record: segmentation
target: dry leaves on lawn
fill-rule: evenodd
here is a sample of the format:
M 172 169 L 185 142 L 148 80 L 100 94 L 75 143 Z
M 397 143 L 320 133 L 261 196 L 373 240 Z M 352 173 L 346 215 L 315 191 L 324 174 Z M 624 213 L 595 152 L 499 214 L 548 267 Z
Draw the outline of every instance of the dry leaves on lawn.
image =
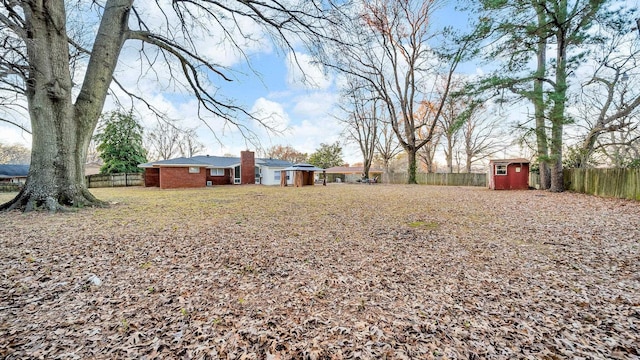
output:
M 115 203 L 108 209 L 84 209 L 74 214 L 0 213 L 0 358 L 82 359 L 86 358 L 305 359 L 482 359 L 640 358 L 640 203 L 567 193 L 558 194 L 536 191 L 492 191 L 481 188 L 341 184 L 299 188 L 232 186 L 184 190 L 164 190 L 139 188 L 93 189 L 97 197 Z

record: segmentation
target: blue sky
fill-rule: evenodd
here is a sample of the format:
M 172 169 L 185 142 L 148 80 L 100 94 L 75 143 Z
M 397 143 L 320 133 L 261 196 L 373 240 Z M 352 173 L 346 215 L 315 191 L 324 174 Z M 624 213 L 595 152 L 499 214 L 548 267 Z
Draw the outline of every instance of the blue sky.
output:
M 314 80 L 316 87 L 295 80 L 300 74 L 300 69 L 291 63 L 291 54 L 268 43 L 253 43 L 247 52 L 253 69 L 249 68 L 241 57 L 206 43 L 202 44 L 213 48 L 207 50 L 209 55 L 234 70 L 235 78 L 230 83 L 215 79 L 216 84 L 221 86 L 219 93 L 252 112 L 273 115 L 270 120 L 274 126 L 282 130 L 280 134 L 271 134 L 252 123 L 246 124 L 257 133 L 264 148 L 274 145 L 290 145 L 303 152 L 311 153 L 322 143 L 331 143 L 343 140 L 341 124 L 334 118 L 336 102 L 339 96 L 334 76 L 324 77 L 321 70 L 307 62 L 311 58 L 302 50 L 297 55 L 307 76 Z M 209 123 L 215 131 L 215 135 L 197 119 L 195 99 L 163 85 L 164 81 L 157 82 L 154 76 L 138 79 L 137 50 L 138 44 L 130 42 L 124 50 L 115 76 L 131 90 L 145 97 L 155 106 L 166 112 L 172 118 L 178 120 L 183 127 L 197 128 L 199 139 L 205 146 L 205 152 L 212 155 L 237 154 L 243 149 L 256 150 L 255 145 L 246 142 L 233 127 L 229 127 L 214 119 Z M 464 26 L 467 21 L 466 15 L 458 13 L 453 9 L 453 2 L 448 2 L 434 17 L 436 28 L 445 25 Z M 0 123 L 0 141 L 4 143 L 19 143 L 30 146 L 30 137 L 14 127 Z M 344 160 L 351 163 L 361 161 L 359 151 L 352 145 L 344 144 Z M 135 2 L 145 13 L 149 22 L 159 15 L 152 5 L 145 2 Z M 152 127 L 156 120 L 141 105 L 137 109 L 145 126 Z M 115 108 L 115 103 L 110 95 L 105 106 L 105 112 Z M 474 64 L 467 64 L 460 70 L 471 73 L 476 71 Z M 165 75 L 160 65 L 157 75 L 161 77 Z M 122 100 L 127 96 L 115 89 Z M 20 122 L 29 123 L 25 116 Z

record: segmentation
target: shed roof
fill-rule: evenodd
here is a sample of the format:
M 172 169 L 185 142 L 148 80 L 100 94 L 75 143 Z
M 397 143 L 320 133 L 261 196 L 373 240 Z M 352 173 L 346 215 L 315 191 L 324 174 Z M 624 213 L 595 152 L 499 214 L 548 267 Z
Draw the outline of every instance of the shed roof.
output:
M 303 163 L 298 163 L 300 164 L 296 164 L 281 170 L 286 171 L 324 171 L 324 169 L 316 167 L 314 165 Z
M 501 164 L 522 163 L 521 164 L 527 163 L 527 164 L 531 162 L 527 159 L 523 158 L 513 158 L 511 159 L 492 159 L 491 158 L 490 163 Z
M 12 164 L 0 164 L 0 178 L 6 178 L 27 177 L 28 175 L 30 165 Z

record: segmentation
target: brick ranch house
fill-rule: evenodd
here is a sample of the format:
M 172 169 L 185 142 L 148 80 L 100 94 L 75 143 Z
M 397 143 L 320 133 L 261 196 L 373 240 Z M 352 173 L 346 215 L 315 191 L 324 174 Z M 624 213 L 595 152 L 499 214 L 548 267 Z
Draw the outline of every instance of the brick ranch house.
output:
M 1 164 L 0 165 L 0 183 L 11 183 L 23 185 L 25 184 L 29 171 L 30 165 Z
M 281 185 L 281 170 L 293 165 L 291 162 L 280 160 L 255 158 L 252 151 L 242 151 L 240 157 L 224 157 L 204 155 L 187 158 L 183 157 L 140 164 L 139 167 L 144 169 L 144 181 L 145 187 L 159 187 L 163 189 L 178 188 L 189 188 L 211 186 L 215 185 L 248 184 Z M 287 175 L 287 183 L 292 185 L 292 178 Z

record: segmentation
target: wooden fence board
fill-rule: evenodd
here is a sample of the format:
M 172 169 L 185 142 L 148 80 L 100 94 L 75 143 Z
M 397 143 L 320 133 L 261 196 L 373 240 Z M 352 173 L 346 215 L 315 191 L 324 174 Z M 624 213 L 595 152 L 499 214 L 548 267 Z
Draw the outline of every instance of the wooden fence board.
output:
M 0 192 L 16 192 L 20 190 L 21 186 L 21 185 L 17 183 L 5 182 L 0 182 Z
M 102 175 L 104 174 L 90 175 L 85 177 L 87 186 L 88 188 L 111 187 L 140 186 L 144 186 L 144 177 L 143 173 L 119 173 L 121 174 L 116 174 Z
M 640 200 L 640 169 L 630 169 L 618 168 L 616 169 L 565 169 L 564 173 L 565 189 L 572 191 L 606 197 L 611 197 L 638 200 Z
M 487 175 L 484 173 L 420 173 L 416 174 L 417 184 L 430 185 L 453 186 L 472 186 L 487 187 Z M 407 173 L 396 173 L 394 174 L 389 174 L 390 182 L 394 184 L 405 184 L 407 181 Z

